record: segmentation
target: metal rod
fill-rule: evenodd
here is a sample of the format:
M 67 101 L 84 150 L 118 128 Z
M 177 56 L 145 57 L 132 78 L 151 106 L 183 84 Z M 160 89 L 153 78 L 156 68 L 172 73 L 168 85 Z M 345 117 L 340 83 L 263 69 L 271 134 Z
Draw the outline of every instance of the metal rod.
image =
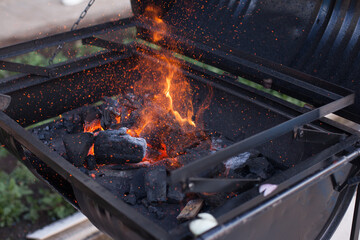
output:
M 18 72 L 28 74 L 32 74 L 42 76 L 49 76 L 51 69 L 45 67 L 35 66 L 31 66 L 33 65 L 19 63 L 11 62 L 0 60 L 0 69 L 1 69 L 14 72 Z
M 134 19 L 132 18 L 128 18 L 106 23 L 90 27 L 58 34 L 40 39 L 30 41 L 6 47 L 0 49 L 0 59 L 3 59 L 23 54 L 41 49 L 48 47 L 55 46 L 64 43 L 74 41 L 88 37 L 103 34 L 108 32 L 135 26 Z
M 360 156 L 360 148 L 355 150 L 355 151 L 348 155 L 344 156 L 336 162 L 308 178 L 291 188 L 277 195 L 271 199 L 265 202 L 259 206 L 240 216 L 235 220 L 228 224 L 221 226 L 222 231 L 215 230 L 210 232 L 204 239 L 209 238 L 216 238 L 216 234 L 223 234 L 224 231 L 229 230 L 234 227 L 250 218 L 259 213 L 266 210 L 266 209 L 279 203 L 292 194 L 303 189 L 309 185 L 314 184 L 327 177 L 346 165 L 351 161 Z
M 179 182 L 185 182 L 188 177 L 196 176 L 202 172 L 230 158 L 251 148 L 253 148 L 293 130 L 296 127 L 309 123 L 322 117 L 330 113 L 335 112 L 347 106 L 351 105 L 354 101 L 354 94 L 352 94 L 321 107 L 299 116 L 289 120 L 274 127 L 261 132 L 243 140 L 217 152 L 186 165 L 183 167 L 172 172 L 170 176 L 170 180 L 172 183 Z

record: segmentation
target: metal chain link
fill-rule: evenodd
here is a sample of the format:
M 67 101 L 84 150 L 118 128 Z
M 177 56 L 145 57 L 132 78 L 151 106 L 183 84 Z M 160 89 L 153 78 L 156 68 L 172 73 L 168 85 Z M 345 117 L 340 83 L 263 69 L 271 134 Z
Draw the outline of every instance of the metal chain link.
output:
M 79 17 L 76 22 L 72 25 L 71 30 L 71 31 L 76 30 L 78 26 L 81 21 L 86 15 L 91 6 L 94 4 L 95 0 L 89 0 L 89 1 L 86 7 L 81 13 Z M 49 65 L 52 65 L 53 63 L 53 61 L 58 53 L 60 52 L 65 44 L 66 43 L 62 43 L 58 45 L 57 48 L 50 59 L 49 60 Z

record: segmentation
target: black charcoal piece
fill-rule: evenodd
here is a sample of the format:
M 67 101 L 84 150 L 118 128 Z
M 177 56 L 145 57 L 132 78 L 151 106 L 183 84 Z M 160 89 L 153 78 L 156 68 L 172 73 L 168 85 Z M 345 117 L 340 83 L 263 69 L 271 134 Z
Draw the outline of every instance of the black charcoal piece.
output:
M 181 185 L 179 184 L 173 186 L 169 186 L 167 195 L 168 199 L 169 202 L 173 202 L 176 203 L 182 201 L 184 199 L 185 195 L 182 191 Z
M 103 100 L 106 102 L 100 106 L 101 118 L 101 125 L 103 129 L 108 129 L 112 126 L 117 124 L 116 118 L 121 116 L 120 115 L 121 107 L 118 101 L 109 97 L 103 97 Z
M 82 132 L 83 128 L 83 125 L 81 117 L 77 114 L 68 114 L 63 116 L 63 125 L 68 133 L 78 133 Z
M 244 153 L 239 154 L 236 156 L 232 157 L 224 162 L 225 167 L 227 171 L 232 171 L 237 169 L 245 165 L 246 163 L 249 159 L 251 155 L 252 154 L 248 152 L 244 152 Z
M 146 198 L 145 198 L 141 200 L 141 204 L 145 207 L 148 208 L 150 204 L 147 200 Z
M 273 167 L 268 161 L 265 157 L 257 157 L 259 158 L 248 159 L 250 160 L 246 163 L 249 168 L 250 173 L 252 173 L 263 179 L 266 179 L 270 177 L 274 171 L 274 169 Z
M 167 171 L 171 171 L 176 169 L 180 166 L 181 166 L 177 161 L 173 159 L 167 159 L 169 158 L 158 161 L 154 163 L 151 164 L 154 166 L 163 166 L 165 167 Z
M 259 157 L 261 153 L 256 149 L 249 149 L 251 150 L 246 151 L 250 153 L 250 157 L 248 158 L 255 158 Z
M 44 133 L 40 133 L 38 136 L 39 139 L 41 140 L 45 140 L 45 134 Z
M 122 198 L 130 192 L 130 182 L 134 174 L 133 170 L 124 171 L 120 171 L 112 170 L 102 167 L 96 170 L 89 171 L 89 175 L 97 182 L 102 185 L 118 197 Z
M 93 134 L 91 133 L 81 133 L 77 134 L 74 134 L 64 135 L 63 140 L 69 161 L 73 163 L 74 165 L 78 167 L 83 166 L 84 163 L 89 150 L 93 143 Z
M 90 172 L 84 167 L 79 167 L 79 170 L 84 173 L 87 174 Z
M 156 215 L 158 219 L 163 219 L 165 216 L 164 212 L 159 208 L 156 207 L 152 205 L 148 207 L 148 211 L 151 213 L 157 214 Z
M 165 167 L 161 166 L 157 166 L 157 167 L 148 168 L 146 173 L 145 174 L 145 187 L 147 195 L 147 200 L 150 202 L 165 202 L 166 200 L 166 171 Z
M 147 145 L 145 139 L 132 137 L 126 133 L 126 128 L 122 128 L 118 130 L 108 130 L 99 132 L 95 139 L 94 147 L 94 151 L 97 163 L 102 164 L 114 164 L 133 163 L 137 163 L 141 161 L 145 156 Z
M 137 170 L 132 179 L 130 183 L 130 193 L 134 194 L 138 200 L 146 197 L 146 195 L 144 179 L 146 171 L 147 170 L 143 168 L 138 170 Z
M 83 118 L 85 122 L 90 123 L 96 119 L 100 119 L 101 115 L 101 113 L 99 109 L 97 107 L 93 106 L 90 106 L 86 108 L 83 113 Z
M 137 200 L 134 194 L 130 194 L 126 196 L 125 195 L 124 200 L 125 202 L 131 205 L 135 205 L 136 204 L 136 200 Z
M 96 168 L 96 160 L 94 155 L 88 155 L 86 158 L 87 168 L 88 170 L 92 170 Z

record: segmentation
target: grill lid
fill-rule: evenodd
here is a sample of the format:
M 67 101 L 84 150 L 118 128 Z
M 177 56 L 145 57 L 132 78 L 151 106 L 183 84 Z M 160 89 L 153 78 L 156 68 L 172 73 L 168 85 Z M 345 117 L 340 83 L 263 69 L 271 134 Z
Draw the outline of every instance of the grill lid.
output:
M 132 4 L 135 15 L 141 15 L 147 5 L 156 5 L 163 9 L 163 18 L 166 23 L 176 28 L 177 33 L 191 39 L 205 43 L 210 46 L 219 47 L 219 44 L 238 51 L 242 51 L 301 71 L 355 91 L 357 95 L 355 104 L 346 110 L 360 116 L 360 67 L 360 2 L 355 0 L 347 1 L 337 1 L 307 0 L 303 1 L 289 0 L 276 1 L 270 0 L 261 1 L 253 0 L 179 0 L 167 1 L 153 0 L 143 1 L 133 0 Z M 358 117 L 347 117 L 358 121 Z

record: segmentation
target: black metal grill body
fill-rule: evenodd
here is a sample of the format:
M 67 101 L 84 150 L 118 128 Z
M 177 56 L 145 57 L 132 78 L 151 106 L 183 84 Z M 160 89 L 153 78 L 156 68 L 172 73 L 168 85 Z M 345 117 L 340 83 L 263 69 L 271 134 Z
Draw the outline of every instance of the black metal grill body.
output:
M 184 73 L 202 99 L 211 84 L 215 92 L 211 106 L 204 116 L 205 124 L 210 128 L 216 130 L 237 141 L 235 145 L 209 157 L 207 165 L 215 164 L 251 147 L 258 147 L 266 155 L 279 162 L 285 159 L 285 166 L 290 168 L 266 181 L 278 185 L 277 191 L 266 197 L 260 195 L 256 187 L 230 200 L 212 213 L 219 221 L 219 226 L 198 238 L 231 238 L 235 237 L 266 239 L 272 238 L 287 239 L 300 236 L 307 239 L 330 236 L 341 217 L 354 191 L 354 187 L 348 186 L 346 181 L 358 173 L 357 164 L 344 164 L 334 172 L 310 182 L 303 188 L 295 187 L 323 169 L 332 166 L 337 158 L 352 151 L 359 140 L 357 132 L 322 117 L 333 111 L 345 116 L 347 112 L 340 110 L 353 102 L 354 94 L 350 91 L 286 67 L 253 56 L 229 54 L 221 49 L 174 34 L 167 33 L 166 39 L 175 39 L 182 54 L 195 58 L 201 53 L 203 61 L 220 68 L 227 64 L 228 74 L 220 75 L 181 60 Z M 180 239 L 192 237 L 185 223 L 173 229 L 163 229 L 160 223 L 153 222 L 137 212 L 48 148 L 23 128 L 80 106 L 98 101 L 102 96 L 119 94 L 119 89 L 126 89 L 139 77 L 139 73 L 129 71 L 140 57 L 154 59 L 157 51 L 137 42 L 125 46 L 96 38 L 100 34 L 130 27 L 137 26 L 140 37 L 147 40 L 147 35 L 151 29 L 146 21 L 139 17 L 124 20 L 0 49 L 0 59 L 64 42 L 82 39 L 84 43 L 101 46 L 109 50 L 90 57 L 42 69 L 41 74 L 34 71 L 28 74 L 3 80 L 0 86 L 0 92 L 11 96 L 13 101 L 5 113 L 0 112 L 0 141 L 41 179 L 45 180 L 71 203 L 78 208 L 98 227 L 116 239 Z M 282 92 L 312 104 L 314 109 L 301 108 L 271 95 L 237 82 L 235 76 L 245 76 L 250 80 L 259 82 L 264 78 L 271 77 Z M 295 141 L 293 130 L 302 126 L 318 131 L 346 134 L 344 138 L 328 144 L 317 144 Z M 199 175 L 206 159 L 198 159 L 190 166 L 172 172 L 169 180 L 186 182 L 189 177 Z M 263 209 L 269 202 L 289 190 L 294 192 Z M 32 157 L 25 157 L 23 148 L 32 153 Z M 163 51 L 170 51 L 163 42 Z M 254 210 L 254 215 L 246 216 Z
M 260 57 L 307 73 L 353 90 L 359 93 L 360 63 L 360 3 L 355 0 L 338 1 L 334 0 L 279 1 L 269 0 L 262 1 L 252 0 L 215 0 L 211 1 L 203 0 L 158 1 L 156 0 L 140 1 L 132 0 L 134 12 L 139 14 L 143 12 L 147 4 L 159 5 L 163 10 L 163 17 L 168 24 L 173 26 L 184 36 L 217 48 L 221 47 L 224 51 L 241 52 L 238 54 L 247 54 Z M 356 104 L 350 107 L 348 111 L 360 114 L 360 94 L 356 95 Z M 224 68 L 231 68 L 224 63 Z

